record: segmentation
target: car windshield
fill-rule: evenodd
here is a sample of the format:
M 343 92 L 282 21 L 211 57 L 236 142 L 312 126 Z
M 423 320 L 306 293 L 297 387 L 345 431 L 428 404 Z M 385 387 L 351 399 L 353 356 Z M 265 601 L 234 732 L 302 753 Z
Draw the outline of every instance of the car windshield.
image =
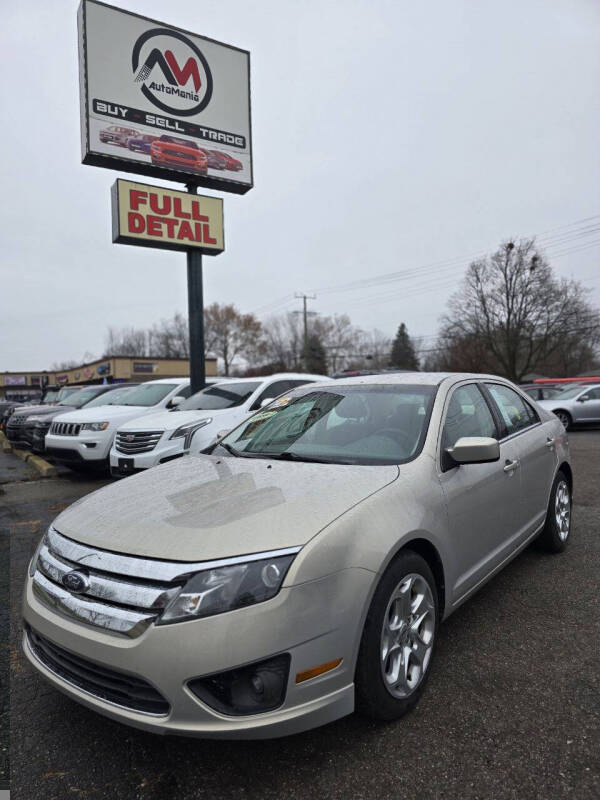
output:
M 79 391 L 81 389 L 78 387 L 64 387 L 60 389 L 56 398 L 56 401 L 59 402 L 63 400 L 75 392 Z
M 582 387 L 581 385 L 576 385 L 578 386 L 568 388 L 563 390 L 557 396 L 560 400 L 573 398 L 584 392 L 586 387 Z
M 56 390 L 50 390 L 45 393 L 42 403 L 46 404 L 53 404 L 57 400 L 59 392 Z
M 67 405 L 76 408 L 80 408 L 96 397 L 97 397 L 99 393 L 102 393 L 103 387 L 97 386 L 93 386 L 82 389 L 71 396 L 59 402 L 59 405 Z
M 261 385 L 261 381 L 246 381 L 237 383 L 231 382 L 207 388 L 193 395 L 177 407 L 178 410 L 210 410 L 230 408 L 241 405 Z
M 160 138 L 162 141 L 196 149 L 199 149 L 197 145 L 193 142 L 182 139 L 176 137 L 168 136 L 164 136 Z
M 132 389 L 130 385 L 129 387 L 114 388 L 98 396 L 94 399 L 87 403 L 86 408 L 108 405 L 116 405 L 121 404 L 121 402 Z
M 177 388 L 177 384 L 169 383 L 145 383 L 131 390 L 131 394 L 130 392 L 119 405 L 132 406 L 143 406 L 148 407 L 158 404 L 168 393 Z
M 368 385 L 315 388 L 304 387 L 285 394 L 220 440 L 214 452 L 245 457 L 256 457 L 344 464 L 371 465 L 400 464 L 414 459 L 422 449 L 437 387 L 421 385 Z

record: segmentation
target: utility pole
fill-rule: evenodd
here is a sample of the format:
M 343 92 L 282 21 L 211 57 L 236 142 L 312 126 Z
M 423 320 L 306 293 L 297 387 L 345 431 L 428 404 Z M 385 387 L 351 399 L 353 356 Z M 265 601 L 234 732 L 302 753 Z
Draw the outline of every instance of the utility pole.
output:
M 308 345 L 308 321 L 307 300 L 312 299 L 316 299 L 316 295 L 309 295 L 302 293 L 295 293 L 295 298 L 303 300 L 303 315 L 304 337 L 304 343 L 303 352 L 305 364 L 306 367 L 306 357 Z
M 205 367 L 204 322 L 203 293 L 202 255 L 196 248 L 189 248 L 187 252 L 188 311 L 190 363 L 190 375 L 191 395 L 204 388 L 206 384 Z M 187 191 L 191 194 L 197 194 L 197 187 L 193 184 L 187 184 Z

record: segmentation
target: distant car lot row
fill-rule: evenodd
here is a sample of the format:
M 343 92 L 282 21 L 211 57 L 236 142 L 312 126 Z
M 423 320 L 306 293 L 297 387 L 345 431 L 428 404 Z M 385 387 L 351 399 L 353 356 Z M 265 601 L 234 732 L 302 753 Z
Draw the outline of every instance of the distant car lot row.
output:
M 4 421 L 6 436 L 14 446 L 29 449 L 38 454 L 44 454 L 76 470 L 109 467 L 114 476 L 119 477 L 172 460 L 188 453 L 198 453 L 214 442 L 218 435 L 230 430 L 276 397 L 296 387 L 312 382 L 328 380 L 326 376 L 295 373 L 282 373 L 260 378 L 214 379 L 208 387 L 190 397 L 190 383 L 188 378 L 160 379 L 143 383 L 79 387 L 65 387 L 49 405 L 16 407 Z

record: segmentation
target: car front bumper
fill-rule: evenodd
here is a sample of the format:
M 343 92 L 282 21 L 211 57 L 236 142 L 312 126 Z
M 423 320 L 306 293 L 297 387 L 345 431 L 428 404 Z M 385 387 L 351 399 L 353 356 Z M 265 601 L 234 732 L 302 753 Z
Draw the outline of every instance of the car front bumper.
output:
M 122 477 L 132 473 L 147 469 L 173 459 L 183 456 L 187 451 L 184 450 L 184 437 L 171 440 L 163 437 L 154 449 L 147 452 L 128 455 L 117 450 L 113 443 L 110 453 L 110 465 L 111 473 L 116 477 Z M 128 462 L 127 467 L 123 467 L 124 462 Z
M 76 436 L 64 436 L 48 433 L 45 438 L 46 452 L 58 461 L 68 462 L 101 462 L 107 459 L 114 431 L 90 432 L 85 431 Z
M 376 574 L 364 569 L 347 569 L 318 580 L 283 589 L 270 601 L 207 618 L 166 625 L 152 625 L 136 638 L 129 638 L 86 625 L 61 615 L 44 604 L 32 590 L 32 580 L 28 576 L 23 603 L 23 614 L 26 624 L 35 632 L 59 647 L 105 668 L 140 677 L 157 689 L 170 705 L 168 713 L 161 715 L 150 714 L 115 705 L 68 682 L 48 668 L 34 653 L 25 632 L 23 647 L 28 660 L 50 682 L 72 698 L 94 710 L 124 723 L 156 733 L 217 738 L 269 738 L 289 735 L 330 722 L 352 712 L 354 707 L 354 668 L 362 627 L 363 614 Z M 290 653 L 291 661 L 284 703 L 276 710 L 244 716 L 231 716 L 217 712 L 198 699 L 186 685 L 191 679 L 222 672 L 279 654 Z M 336 668 L 316 678 L 296 683 L 296 673 L 342 658 Z

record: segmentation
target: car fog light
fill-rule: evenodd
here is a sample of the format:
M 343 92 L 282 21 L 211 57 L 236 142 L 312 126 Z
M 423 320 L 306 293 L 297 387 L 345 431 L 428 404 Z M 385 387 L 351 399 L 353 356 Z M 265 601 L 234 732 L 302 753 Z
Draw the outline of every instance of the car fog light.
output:
M 285 698 L 290 662 L 290 654 L 283 654 L 264 661 L 206 677 L 192 680 L 188 684 L 190 690 L 209 707 L 223 714 L 234 716 L 253 714 L 269 711 L 281 706 Z

